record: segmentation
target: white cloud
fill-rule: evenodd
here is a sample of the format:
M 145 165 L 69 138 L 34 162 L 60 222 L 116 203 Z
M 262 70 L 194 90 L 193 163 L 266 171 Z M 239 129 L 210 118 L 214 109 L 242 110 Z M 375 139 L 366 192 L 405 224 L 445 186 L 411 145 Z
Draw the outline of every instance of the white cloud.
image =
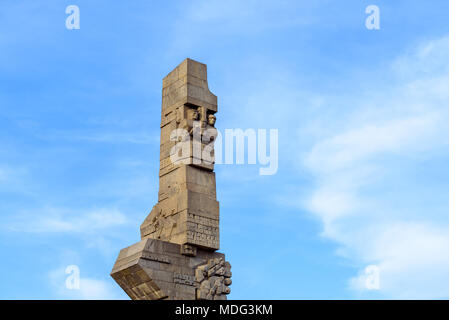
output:
M 313 170 L 334 172 L 334 171 L 352 167 L 353 165 L 366 160 L 377 154 L 387 152 L 392 153 L 405 151 L 412 149 L 416 151 L 420 148 L 425 148 L 427 144 L 422 144 L 423 140 L 428 139 L 432 134 L 439 133 L 434 129 L 440 125 L 441 118 L 431 112 L 427 112 L 426 114 L 390 120 L 386 124 L 380 125 L 369 123 L 364 123 L 362 127 L 341 133 L 323 141 L 318 142 L 313 148 L 306 158 L 306 165 Z
M 117 255 L 117 248 L 116 241 L 127 235 L 131 228 L 135 230 L 135 223 L 126 217 L 127 216 L 116 208 L 101 208 L 89 210 L 79 210 L 62 208 L 48 207 L 40 210 L 36 210 L 31 213 L 27 212 L 23 212 L 18 214 L 13 217 L 6 217 L 5 226 L 7 232 L 22 233 L 32 234 L 34 236 L 48 237 L 55 236 L 62 237 L 66 240 L 72 239 L 76 239 L 78 244 L 77 249 L 81 248 L 94 249 L 105 257 L 109 258 Z
M 15 231 L 35 233 L 75 233 L 92 234 L 102 230 L 119 226 L 126 224 L 128 221 L 125 215 L 117 209 L 110 209 L 104 208 L 92 210 L 85 212 L 60 208 L 49 207 L 42 210 L 38 214 L 34 211 L 32 215 L 28 213 L 21 214 L 16 217 L 10 227 L 11 230 Z
M 103 279 L 98 279 L 83 277 L 83 269 L 80 267 L 80 274 L 79 289 L 69 289 L 66 285 L 66 279 L 71 275 L 65 273 L 65 268 L 59 268 L 49 272 L 48 276 L 50 284 L 54 291 L 57 299 L 70 299 L 93 300 L 104 300 L 127 299 L 127 297 L 118 286 L 116 286 L 112 278 L 107 280 Z
M 85 278 L 81 278 L 80 283 L 80 290 L 79 294 L 82 299 L 116 299 L 116 295 L 112 294 L 111 288 L 111 284 L 105 281 L 94 279 Z
M 137 144 L 150 144 L 159 143 L 159 135 L 155 133 L 151 134 L 144 132 L 100 132 L 96 131 L 73 132 L 64 131 L 66 132 L 54 132 L 42 134 L 38 134 L 39 138 L 47 140 L 58 140 L 81 141 L 85 141 L 99 143 L 114 143 Z
M 412 207 L 409 203 L 419 197 L 430 206 L 434 207 L 439 199 L 424 191 L 441 186 L 428 181 L 421 183 L 415 179 L 416 171 L 428 169 L 419 164 L 448 155 L 449 135 L 449 69 L 446 64 L 449 57 L 449 38 L 442 38 L 422 45 L 416 50 L 397 59 L 388 74 L 399 81 L 377 85 L 378 95 L 368 97 L 358 96 L 352 102 L 354 106 L 339 127 L 331 124 L 339 119 L 326 119 L 331 127 L 338 127 L 328 135 L 317 140 L 303 158 L 303 166 L 315 177 L 316 185 L 310 196 L 304 200 L 304 205 L 322 221 L 324 226 L 322 235 L 339 243 L 339 253 L 354 261 L 360 267 L 360 273 L 349 280 L 350 287 L 360 293 L 366 293 L 364 267 L 373 264 L 379 266 L 381 285 L 377 293 L 379 297 L 394 298 L 449 298 L 449 228 L 448 213 L 439 214 Z M 389 86 L 389 90 L 383 90 L 384 86 Z M 439 204 L 446 207 L 448 202 Z
M 367 236 L 359 238 L 360 242 L 356 248 L 358 256 L 366 262 L 375 261 L 380 270 L 381 288 L 380 292 L 389 297 L 404 299 L 425 298 L 444 298 L 449 296 L 449 289 L 446 284 L 449 280 L 449 256 L 448 252 L 449 244 L 449 230 L 448 226 L 440 227 L 430 222 L 388 222 L 374 226 L 378 231 L 369 233 L 371 237 L 367 242 Z M 349 280 L 352 288 L 361 291 L 367 291 L 366 287 L 362 285 L 365 275 L 362 274 Z M 353 242 L 347 244 L 355 247 Z
M 449 73 L 449 66 L 442 62 L 447 58 L 447 54 L 449 51 L 449 37 L 444 37 L 423 43 L 417 48 L 413 48 L 410 52 L 399 57 L 393 62 L 393 67 L 397 75 L 407 77 L 420 75 L 421 76 L 425 76 L 427 75 L 433 77 L 437 75 L 445 74 Z

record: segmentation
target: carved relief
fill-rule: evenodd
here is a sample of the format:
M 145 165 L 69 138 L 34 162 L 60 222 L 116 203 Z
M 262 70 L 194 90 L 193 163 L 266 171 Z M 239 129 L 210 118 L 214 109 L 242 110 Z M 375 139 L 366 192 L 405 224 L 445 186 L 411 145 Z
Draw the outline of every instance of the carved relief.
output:
M 212 114 L 209 114 L 208 117 L 208 125 L 212 127 L 216 126 L 215 125 L 216 120 L 216 116 Z
M 194 131 L 194 129 L 199 128 L 201 125 L 201 114 L 197 107 L 184 105 L 186 106 L 183 106 L 184 112 L 184 116 L 179 123 L 178 128 L 181 128 L 185 130 L 192 136 Z
M 197 250 L 196 246 L 195 246 L 188 244 L 185 244 L 181 245 L 181 254 L 188 256 L 196 256 L 197 254 Z
M 148 218 L 144 222 L 141 229 L 144 233 L 150 236 L 155 239 L 169 239 L 177 225 L 177 222 L 175 218 L 167 213 L 167 211 L 159 207 L 159 205 L 155 205 L 153 209 Z
M 195 277 L 191 275 L 182 274 L 178 273 L 175 273 L 174 276 L 174 283 L 177 283 L 191 286 L 195 286 Z
M 209 259 L 208 263 L 197 267 L 195 271 L 195 276 L 197 284 L 196 298 L 199 300 L 222 300 L 226 299 L 225 295 L 229 294 L 230 290 L 229 286 L 232 282 L 231 277 L 232 273 L 230 272 L 231 267 L 230 263 L 221 258 Z

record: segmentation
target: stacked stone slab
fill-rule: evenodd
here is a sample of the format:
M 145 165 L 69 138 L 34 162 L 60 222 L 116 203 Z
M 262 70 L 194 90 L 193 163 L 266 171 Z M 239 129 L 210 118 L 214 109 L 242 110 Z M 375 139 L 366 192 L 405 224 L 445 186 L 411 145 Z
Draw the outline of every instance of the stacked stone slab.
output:
M 217 98 L 208 90 L 206 65 L 187 58 L 163 79 L 159 182 L 158 201 L 140 227 L 141 241 L 121 251 L 111 273 L 115 280 L 132 299 L 225 299 L 230 290 L 231 279 L 230 264 L 225 261 L 224 255 L 214 251 L 219 249 L 219 204 L 216 198 L 216 186 L 213 157 L 213 141 L 217 134 L 215 127 L 215 114 L 217 110 Z M 176 147 L 180 145 L 188 147 L 183 149 Z

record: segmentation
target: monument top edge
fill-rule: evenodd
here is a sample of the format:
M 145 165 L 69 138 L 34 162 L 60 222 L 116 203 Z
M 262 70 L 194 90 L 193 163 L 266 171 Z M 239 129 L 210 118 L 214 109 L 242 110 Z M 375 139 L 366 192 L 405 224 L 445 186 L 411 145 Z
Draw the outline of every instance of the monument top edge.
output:
M 186 58 L 179 64 L 169 73 L 163 78 L 163 83 L 167 82 L 168 79 L 173 78 L 180 78 L 185 76 L 189 77 L 193 76 L 199 79 L 207 81 L 207 65 L 203 63 L 197 61 L 190 58 Z

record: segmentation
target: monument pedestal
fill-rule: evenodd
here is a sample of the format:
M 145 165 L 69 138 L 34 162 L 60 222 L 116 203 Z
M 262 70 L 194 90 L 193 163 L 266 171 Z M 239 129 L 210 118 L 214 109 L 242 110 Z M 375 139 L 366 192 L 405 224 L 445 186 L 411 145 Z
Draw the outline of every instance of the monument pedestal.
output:
M 114 279 L 128 295 L 132 300 L 155 300 L 162 299 L 185 300 L 205 299 L 212 300 L 225 300 L 227 295 L 230 291 L 228 287 L 231 283 L 230 263 L 225 262 L 224 254 L 216 252 L 198 249 L 193 252 L 185 250 L 182 245 L 149 238 L 121 250 L 111 273 Z

